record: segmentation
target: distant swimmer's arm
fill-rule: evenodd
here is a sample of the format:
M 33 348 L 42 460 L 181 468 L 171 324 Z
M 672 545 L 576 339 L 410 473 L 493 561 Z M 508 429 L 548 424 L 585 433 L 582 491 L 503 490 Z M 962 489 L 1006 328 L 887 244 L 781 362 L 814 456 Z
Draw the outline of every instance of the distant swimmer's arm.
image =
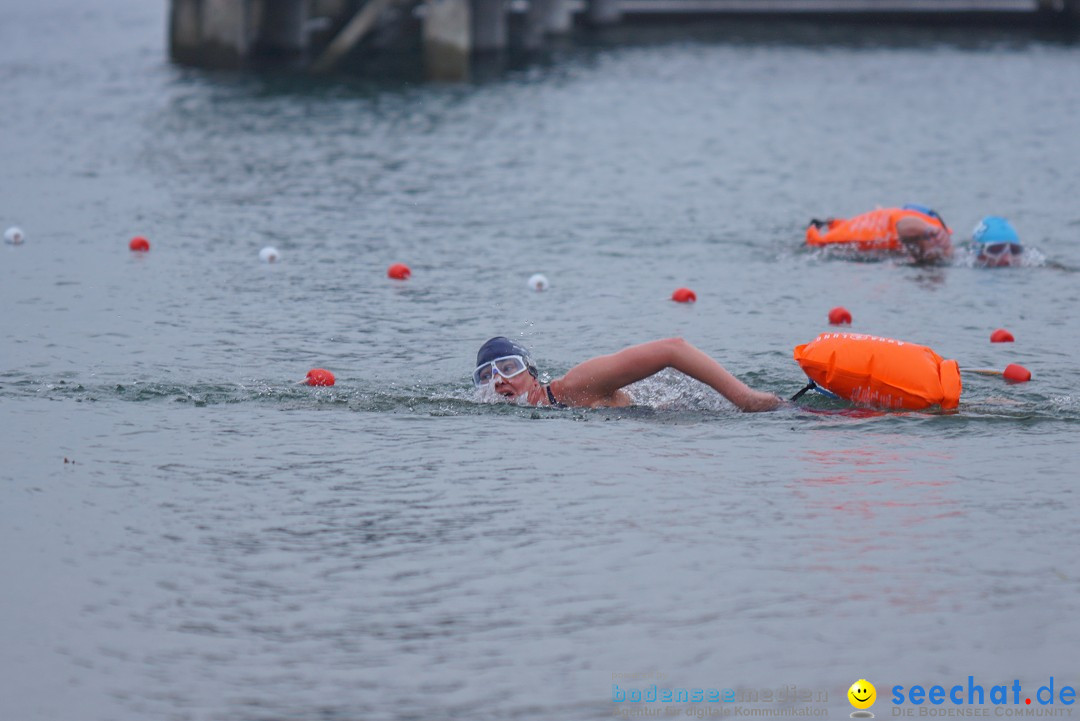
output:
M 904 217 L 896 223 L 897 234 L 901 242 L 916 263 L 932 263 L 947 259 L 952 257 L 953 251 L 948 231 L 941 227 L 914 217 Z
M 560 399 L 575 405 L 587 405 L 612 399 L 619 389 L 649 377 L 666 368 L 673 368 L 711 387 L 743 411 L 762 411 L 775 409 L 782 402 L 777 396 L 751 389 L 736 378 L 714 359 L 681 338 L 670 338 L 636 345 L 616 353 L 591 359 L 573 367 L 560 382 Z

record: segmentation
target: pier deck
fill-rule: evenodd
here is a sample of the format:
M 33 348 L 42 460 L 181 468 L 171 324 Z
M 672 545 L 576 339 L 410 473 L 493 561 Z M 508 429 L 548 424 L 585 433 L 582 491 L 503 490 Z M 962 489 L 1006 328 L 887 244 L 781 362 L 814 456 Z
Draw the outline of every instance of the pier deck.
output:
M 1032 23 L 1080 27 L 1080 0 L 170 0 L 170 54 L 175 61 L 199 66 L 242 67 L 253 57 L 285 57 L 305 64 L 313 72 L 330 72 L 360 47 L 375 53 L 419 48 L 432 69 L 431 76 L 450 79 L 467 74 L 469 57 L 476 53 L 540 49 L 548 36 L 565 35 L 575 28 L 595 29 L 627 23 L 659 22 L 666 17 L 690 22 L 696 18 L 750 16 L 782 18 L 844 17 L 859 18 L 934 18 L 949 22 L 998 20 L 1007 26 Z

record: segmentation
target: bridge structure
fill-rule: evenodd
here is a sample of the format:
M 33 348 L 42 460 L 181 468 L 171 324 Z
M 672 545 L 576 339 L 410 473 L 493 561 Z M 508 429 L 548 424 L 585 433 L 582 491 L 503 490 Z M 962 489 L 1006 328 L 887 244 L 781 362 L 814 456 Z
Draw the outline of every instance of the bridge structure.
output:
M 842 17 L 887 20 L 987 18 L 1013 23 L 1018 21 L 1080 26 L 1080 0 L 170 0 L 169 41 L 170 55 L 176 62 L 205 67 L 243 68 L 267 60 L 285 60 L 314 73 L 333 72 L 350 55 L 361 51 L 367 54 L 414 52 L 422 54 L 430 79 L 458 80 L 467 77 L 470 60 L 481 54 L 539 50 L 552 37 L 569 34 L 577 28 L 601 29 L 627 23 L 657 22 L 661 20 L 758 16 L 787 17 Z

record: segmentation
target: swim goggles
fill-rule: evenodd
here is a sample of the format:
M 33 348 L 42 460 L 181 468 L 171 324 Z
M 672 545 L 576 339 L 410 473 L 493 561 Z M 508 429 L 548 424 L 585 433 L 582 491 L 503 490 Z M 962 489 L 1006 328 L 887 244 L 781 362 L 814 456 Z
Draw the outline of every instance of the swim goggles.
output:
M 511 355 L 497 358 L 479 365 L 473 372 L 474 385 L 479 386 L 484 385 L 492 381 L 494 372 L 507 379 L 517 376 L 528 369 L 528 364 L 521 355 Z
M 1004 254 L 1008 252 L 1014 255 L 1019 255 L 1023 253 L 1023 246 L 1017 243 L 999 242 L 997 243 L 991 243 L 981 244 L 979 250 L 980 254 L 986 255 L 992 257 L 996 257 Z

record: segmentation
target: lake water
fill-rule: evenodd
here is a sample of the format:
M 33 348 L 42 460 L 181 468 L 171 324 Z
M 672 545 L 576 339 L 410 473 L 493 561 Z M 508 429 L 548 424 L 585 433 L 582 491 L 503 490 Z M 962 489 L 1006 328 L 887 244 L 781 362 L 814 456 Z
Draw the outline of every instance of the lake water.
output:
M 890 715 L 890 687 L 962 683 L 1076 686 L 1080 620 L 1076 478 L 1080 323 L 1080 46 L 1072 36 L 1016 29 L 882 28 L 742 23 L 681 32 L 639 30 L 569 47 L 490 79 L 457 86 L 194 71 L 167 63 L 165 2 L 45 0 L 0 8 L 0 226 L 22 226 L 27 242 L 0 248 L 0 719 L 181 720 L 593 719 L 665 706 L 613 702 L 614 686 L 753 690 L 795 686 L 828 696 L 811 709 L 846 717 L 848 685 L 863 677 L 878 685 L 877 716 Z M 974 369 L 1023 363 L 1035 376 L 1024 386 L 967 374 L 959 413 L 861 414 L 818 396 L 774 414 L 741 415 L 705 387 L 668 373 L 635 387 L 636 408 L 561 411 L 479 403 L 468 382 L 477 346 L 493 334 L 521 338 L 552 377 L 588 357 L 654 338 L 683 335 L 753 386 L 790 397 L 804 382 L 791 349 L 823 332 L 831 306 L 851 309 L 855 331 L 919 341 Z M 800 248 L 807 220 L 911 202 L 934 205 L 964 240 L 983 214 L 1007 215 L 1032 251 L 1029 267 L 988 272 L 963 261 L 938 269 L 825 257 Z M 296 384 L 312 366 L 334 370 L 338 385 L 317 390 Z M 391 262 L 408 262 L 414 276 L 403 284 L 384 277 Z M 679 285 L 697 291 L 693 306 L 667 300 Z M 525 287 L 535 271 L 552 280 L 544 294 Z M 151 253 L 129 253 L 128 238 L 148 236 Z M 996 327 L 1012 330 L 1016 344 L 989 344 Z M 258 262 L 265 245 L 280 249 L 279 264 Z M 699 715 L 720 705 L 678 705 Z

